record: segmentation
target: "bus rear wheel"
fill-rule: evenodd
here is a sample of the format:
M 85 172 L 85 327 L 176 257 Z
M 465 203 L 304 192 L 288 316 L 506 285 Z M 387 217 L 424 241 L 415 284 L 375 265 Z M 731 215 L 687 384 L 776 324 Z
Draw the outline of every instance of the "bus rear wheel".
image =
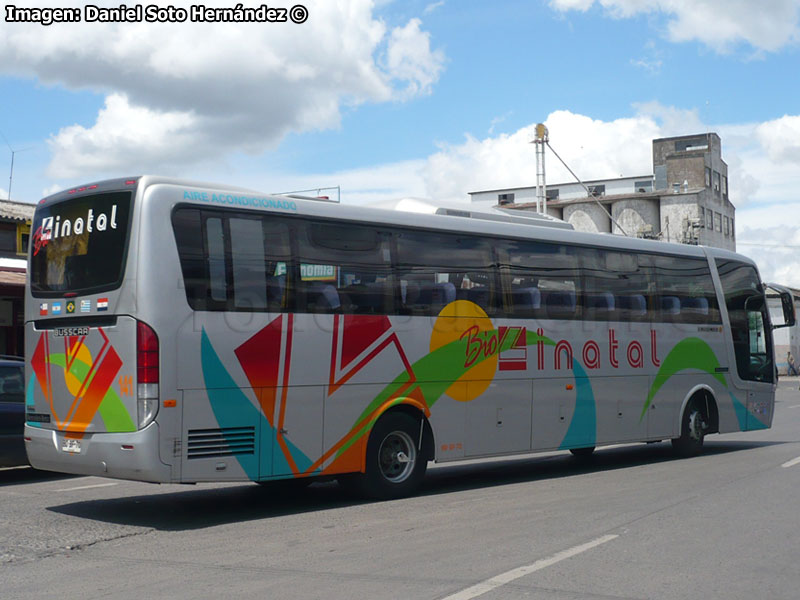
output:
M 370 434 L 367 446 L 365 473 L 357 475 L 354 482 L 357 490 L 364 495 L 378 499 L 390 499 L 404 497 L 415 492 L 424 476 L 427 466 L 427 458 L 420 449 L 421 417 L 415 418 L 406 413 L 392 412 L 383 416 L 378 420 Z
M 700 453 L 703 447 L 705 434 L 708 429 L 708 419 L 702 409 L 702 404 L 696 399 L 692 399 L 687 405 L 682 418 L 681 434 L 679 438 L 674 438 L 671 440 L 673 448 L 678 455 L 685 457 L 694 456 Z

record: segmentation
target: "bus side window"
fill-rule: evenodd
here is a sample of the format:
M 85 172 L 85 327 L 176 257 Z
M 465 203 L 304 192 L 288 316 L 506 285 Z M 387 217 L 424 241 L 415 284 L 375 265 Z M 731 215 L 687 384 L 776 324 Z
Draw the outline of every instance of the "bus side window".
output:
M 486 238 L 428 231 L 403 231 L 396 231 L 396 270 L 399 286 L 402 313 L 408 314 L 437 316 L 445 306 L 457 300 L 467 301 L 476 305 L 489 316 L 496 313 L 495 268 L 492 247 Z
M 504 286 L 507 290 L 505 296 L 504 311 L 507 315 L 522 318 L 561 319 L 581 319 L 582 309 L 580 300 L 581 292 L 581 277 L 576 249 L 567 245 L 517 240 L 505 240 L 498 245 L 498 254 Z
M 187 301 L 193 310 L 207 310 L 209 294 L 209 275 L 207 267 L 207 257 L 201 219 L 201 212 L 198 208 L 178 208 L 172 215 L 173 230 L 178 251 Z
M 394 287 L 391 269 L 390 236 L 385 232 L 364 225 L 306 221 L 299 221 L 296 231 L 300 276 L 296 286 L 299 310 L 317 313 L 374 314 L 387 314 L 393 310 Z
M 666 322 L 697 324 L 721 322 L 718 303 L 707 259 L 661 255 L 651 257 L 656 273 L 659 296 L 658 304 L 659 320 Z

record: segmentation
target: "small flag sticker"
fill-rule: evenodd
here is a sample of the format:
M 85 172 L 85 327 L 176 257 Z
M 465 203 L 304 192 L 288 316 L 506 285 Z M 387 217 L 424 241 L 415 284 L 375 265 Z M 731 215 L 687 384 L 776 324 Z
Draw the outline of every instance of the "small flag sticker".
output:
M 54 302 L 52 305 L 51 313 L 54 315 L 60 315 L 62 311 L 61 303 L 59 302 Z
M 83 313 L 89 313 L 91 310 L 91 300 L 85 299 L 80 301 L 80 312 Z
M 107 311 L 108 309 L 108 298 L 99 298 L 97 301 L 97 310 L 100 311 Z
M 48 303 L 40 303 L 40 316 L 44 316 L 48 315 Z
M 75 312 L 75 305 L 74 301 L 68 301 L 66 305 L 66 312 L 70 314 Z

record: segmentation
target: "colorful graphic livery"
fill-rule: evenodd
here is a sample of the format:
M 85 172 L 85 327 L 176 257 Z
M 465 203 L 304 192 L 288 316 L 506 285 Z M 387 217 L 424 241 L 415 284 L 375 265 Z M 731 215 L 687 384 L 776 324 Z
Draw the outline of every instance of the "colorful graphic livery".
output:
M 27 320 L 26 445 L 31 463 L 39 468 L 159 482 L 184 482 L 331 477 L 374 497 L 389 498 L 414 492 L 429 462 L 550 450 L 587 454 L 606 443 L 670 440 L 682 454 L 699 452 L 706 434 L 768 428 L 775 400 L 771 329 L 762 286 L 752 261 L 729 252 L 573 232 L 560 227 L 470 218 L 416 215 L 341 206 L 302 198 L 265 198 L 247 190 L 211 189 L 173 180 L 143 177 L 103 182 L 43 199 L 33 220 L 39 243 L 32 245 Z M 83 217 L 109 214 L 111 227 L 84 227 Z

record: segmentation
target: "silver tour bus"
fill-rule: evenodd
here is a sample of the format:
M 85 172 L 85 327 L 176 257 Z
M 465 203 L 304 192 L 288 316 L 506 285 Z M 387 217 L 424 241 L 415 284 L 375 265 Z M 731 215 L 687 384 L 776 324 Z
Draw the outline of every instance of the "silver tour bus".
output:
M 494 220 L 350 207 L 308 198 L 276 196 L 230 187 L 145 176 L 99 182 L 52 195 L 39 202 L 33 220 L 26 294 L 26 446 L 31 465 L 41 469 L 155 482 L 262 481 L 333 477 L 376 498 L 410 495 L 422 480 L 428 463 L 556 450 L 585 455 L 602 445 L 670 440 L 683 455 L 699 452 L 706 434 L 770 428 L 776 383 L 771 324 L 762 281 L 752 260 L 728 251 L 572 231 L 569 225 L 521 217 Z M 783 291 L 786 324 L 794 321 L 791 298 Z

